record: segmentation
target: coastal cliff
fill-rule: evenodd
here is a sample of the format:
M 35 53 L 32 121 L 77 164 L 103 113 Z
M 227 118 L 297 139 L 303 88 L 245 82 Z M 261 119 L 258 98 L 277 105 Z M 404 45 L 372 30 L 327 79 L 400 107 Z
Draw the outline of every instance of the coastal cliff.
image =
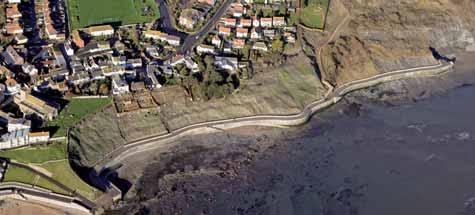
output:
M 322 78 L 335 85 L 340 85 L 347 82 L 373 76 L 377 74 L 404 68 L 429 65 L 435 64 L 435 59 L 431 49 L 450 55 L 454 49 L 461 49 L 469 51 L 474 48 L 475 20 L 471 14 L 475 14 L 475 2 L 468 0 L 438 0 L 431 1 L 409 0 L 396 1 L 368 0 L 366 1 L 346 1 L 342 2 L 348 10 L 350 20 L 337 38 L 322 50 L 321 62 L 322 68 Z

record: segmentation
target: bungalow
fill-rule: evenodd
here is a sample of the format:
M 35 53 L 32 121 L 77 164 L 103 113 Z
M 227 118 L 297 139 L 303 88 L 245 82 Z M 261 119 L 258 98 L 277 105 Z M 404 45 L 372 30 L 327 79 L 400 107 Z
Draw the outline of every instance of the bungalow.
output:
M 129 86 L 124 79 L 122 79 L 119 75 L 116 75 L 112 76 L 112 92 L 115 96 L 116 95 L 124 93 L 128 93 L 130 91 Z
M 273 26 L 276 27 L 284 27 L 286 25 L 285 20 L 285 18 L 283 17 L 273 17 L 272 22 Z
M 114 33 L 114 29 L 112 26 L 108 25 L 102 25 L 100 26 L 94 26 L 87 28 L 83 31 L 86 31 L 84 32 L 94 37 L 107 36 L 112 36 Z
M 251 39 L 256 40 L 258 40 L 262 38 L 261 32 L 256 30 L 256 28 L 252 28 L 251 31 L 251 36 L 250 34 Z
M 268 50 L 268 49 L 267 45 L 263 42 L 258 42 L 254 43 L 254 44 L 252 48 L 252 50 L 255 50 L 267 52 Z
M 214 54 L 215 50 L 215 48 L 213 46 L 201 44 L 196 47 L 196 51 L 200 54 L 205 53 Z
M 236 49 L 240 49 L 244 48 L 245 44 L 245 40 L 241 39 L 236 39 L 234 40 L 233 41 L 233 48 Z
M 176 36 L 169 35 L 160 31 L 150 30 L 149 30 L 144 33 L 144 37 L 147 38 L 163 41 L 168 43 L 171 45 L 175 46 L 179 46 L 181 41 L 180 42 L 180 38 Z
M 272 27 L 272 18 L 270 17 L 268 18 L 261 18 L 260 21 L 260 26 L 265 27 Z
M 239 26 L 237 27 L 251 27 L 252 25 L 252 19 L 240 19 Z
M 222 21 L 226 27 L 235 27 L 236 25 L 236 19 L 234 18 L 222 18 Z
M 5 29 L 6 27 L 6 32 L 8 35 L 21 34 L 23 33 L 23 29 L 18 22 L 19 21 L 17 21 L 13 22 L 7 23 Z
M 219 48 L 221 46 L 221 42 L 222 42 L 218 35 L 215 35 L 212 39 L 211 43 L 216 47 Z
M 231 33 L 231 29 L 226 27 L 219 27 L 218 30 L 218 34 L 224 36 L 229 36 Z
M 247 38 L 248 36 L 249 30 L 246 28 L 237 28 L 236 31 L 236 37 L 239 38 Z

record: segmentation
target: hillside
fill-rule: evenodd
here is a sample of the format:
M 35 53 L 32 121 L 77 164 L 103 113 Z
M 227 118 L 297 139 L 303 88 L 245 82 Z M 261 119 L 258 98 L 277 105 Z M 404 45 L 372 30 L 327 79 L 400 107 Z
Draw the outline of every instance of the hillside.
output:
M 335 85 L 340 85 L 346 82 L 367 77 L 384 72 L 397 69 L 434 64 L 434 59 L 430 47 L 445 54 L 451 54 L 454 49 L 474 49 L 475 20 L 471 14 L 475 14 L 475 2 L 470 0 L 407 0 L 397 1 L 367 0 L 365 1 L 344 1 L 343 3 L 350 13 L 350 20 L 339 36 L 322 51 L 323 77 Z M 335 0 L 333 4 L 339 4 Z

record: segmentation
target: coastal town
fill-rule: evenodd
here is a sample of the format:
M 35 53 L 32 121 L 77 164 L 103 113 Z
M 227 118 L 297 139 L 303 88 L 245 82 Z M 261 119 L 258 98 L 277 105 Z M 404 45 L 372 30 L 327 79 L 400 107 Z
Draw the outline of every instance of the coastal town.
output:
M 184 3 L 176 2 L 155 2 L 150 0 L 121 2 L 105 1 L 96 5 L 93 1 L 63 0 L 2 0 L 0 5 L 0 157 L 5 156 L 17 161 L 24 159 L 9 155 L 25 149 L 33 154 L 46 148 L 65 147 L 71 127 L 89 114 L 109 105 L 113 107 L 117 116 L 125 116 L 138 112 L 159 110 L 170 101 L 174 94 L 182 94 L 188 102 L 202 102 L 224 98 L 239 90 L 242 84 L 252 79 L 256 70 L 264 70 L 270 66 L 277 67 L 284 62 L 284 54 L 295 53 L 300 49 L 298 31 L 298 26 L 322 32 L 329 1 L 314 0 L 308 1 L 286 0 L 195 0 Z M 26 184 L 59 193 L 71 194 L 68 190 L 73 187 L 57 188 L 62 184 L 60 176 L 47 179 L 53 184 L 39 184 L 44 177 L 39 169 L 29 169 L 39 175 L 28 182 L 20 172 L 26 169 L 20 164 L 11 163 L 8 169 L 5 160 L 0 181 Z M 85 199 L 94 200 L 102 192 L 81 182 L 78 191 Z M 308 8 L 317 12 L 314 19 L 308 25 L 308 20 L 299 21 L 299 14 L 311 13 Z M 107 12 L 108 7 L 117 9 Z M 66 161 L 64 168 L 70 168 Z
M 420 1 L 273 0 L 0 0 L 0 214 L 260 214 L 262 210 L 276 212 L 285 206 L 292 209 L 277 212 L 284 215 L 307 203 L 300 195 L 313 195 L 309 204 L 324 203 L 311 211 L 354 212 L 355 204 L 348 199 L 365 187 L 352 182 L 364 183 L 367 178 L 328 177 L 330 189 L 324 190 L 312 182 L 323 172 L 347 170 L 333 163 L 344 160 L 355 174 L 365 175 L 352 158 L 334 154 L 349 141 L 350 150 L 362 157 L 379 152 L 365 149 L 380 143 L 377 137 L 371 145 L 358 132 L 370 135 L 370 102 L 397 108 L 391 101 L 407 99 L 416 103 L 453 85 L 468 87 L 467 74 L 457 73 L 461 81 L 447 80 L 457 70 L 465 70 L 466 53 L 475 50 L 473 17 L 464 17 L 475 10 L 470 0 L 450 1 Z M 390 124 L 377 116 L 376 120 L 389 132 L 381 133 L 407 148 L 404 134 L 415 135 L 422 141 L 441 141 L 445 144 L 430 144 L 445 147 L 449 140 L 470 141 L 470 135 L 421 136 L 432 126 L 413 122 Z M 341 137 L 333 119 L 343 118 L 344 127 L 358 127 L 356 122 L 364 121 L 362 127 Z M 386 177 L 399 177 L 406 174 L 397 163 L 398 174 L 387 174 L 387 167 L 377 168 Z M 301 139 L 311 137 L 311 143 L 320 137 L 328 138 L 325 144 L 308 144 Z M 425 169 L 434 156 L 429 154 L 429 159 L 417 159 Z M 300 154 L 308 150 L 310 155 L 320 159 L 303 159 Z M 281 168 L 292 168 L 288 178 Z M 270 160 L 274 153 L 284 162 Z M 401 135 L 392 136 L 393 130 L 401 131 Z M 332 211 L 333 205 L 346 209 Z M 436 90 L 426 90 L 436 84 Z
M 1 70 L 2 82 L 0 86 L 2 107 L 12 107 L 20 112 L 2 112 L 7 125 L 18 129 L 9 128 L 2 138 L 1 149 L 37 143 L 36 138 L 48 142 L 48 131 L 40 131 L 43 125 L 57 116 L 62 107 L 52 98 L 78 96 L 112 96 L 118 113 L 158 107 L 162 104 L 158 94 L 163 86 L 182 86 L 190 100 L 206 100 L 223 97 L 238 88 L 241 80 L 252 77 L 252 61 L 274 57 L 286 49 L 291 49 L 296 42 L 297 32 L 296 11 L 301 3 L 297 1 L 233 1 L 220 17 L 211 17 L 217 20 L 215 26 L 201 38 L 196 39 L 190 50 L 183 50 L 182 46 L 186 37 L 169 34 L 157 24 L 160 20 L 121 26 L 104 24 L 72 29 L 67 19 L 67 9 L 64 0 L 37 0 L 33 1 L 7 0 L 2 3 L 5 11 L 2 32 Z M 190 30 L 206 21 L 203 17 L 209 17 L 226 2 L 215 0 L 199 0 L 188 5 L 173 22 L 180 29 Z M 18 118 L 24 119 L 22 126 L 14 126 Z M 12 134 L 27 129 L 19 135 Z

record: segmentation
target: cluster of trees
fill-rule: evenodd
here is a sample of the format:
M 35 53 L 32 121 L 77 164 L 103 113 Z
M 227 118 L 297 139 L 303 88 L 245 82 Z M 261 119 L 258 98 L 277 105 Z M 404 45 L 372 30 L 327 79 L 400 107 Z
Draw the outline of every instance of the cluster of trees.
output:
M 176 85 L 178 84 L 182 86 L 194 100 L 209 100 L 215 98 L 222 98 L 234 92 L 238 88 L 240 83 L 239 78 L 235 74 L 231 74 L 226 71 L 221 71 L 215 70 L 214 64 L 214 58 L 210 55 L 203 57 L 203 61 L 199 61 L 200 73 L 192 73 L 185 65 L 178 65 L 175 69 L 177 74 L 164 76 L 165 85 Z
M 110 79 L 106 79 L 102 80 L 94 81 L 78 85 L 75 86 L 71 89 L 72 93 L 79 95 L 105 95 L 105 96 L 109 95 L 111 87 L 111 83 Z

